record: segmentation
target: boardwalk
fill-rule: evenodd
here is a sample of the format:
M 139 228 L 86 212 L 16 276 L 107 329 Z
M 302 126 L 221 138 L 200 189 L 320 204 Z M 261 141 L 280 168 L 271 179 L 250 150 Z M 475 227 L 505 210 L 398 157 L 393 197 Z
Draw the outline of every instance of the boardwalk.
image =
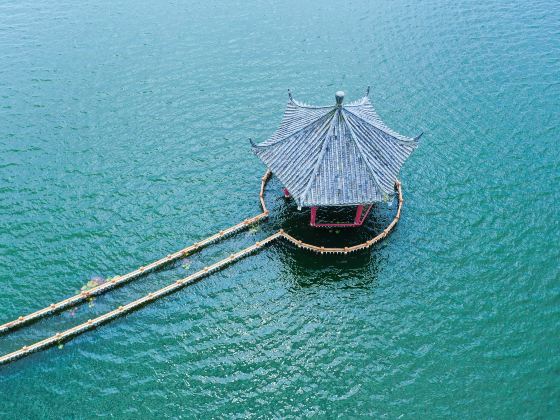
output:
M 349 247 L 324 247 L 306 243 L 281 230 L 258 242 L 187 277 L 175 281 L 167 286 L 95 318 L 32 344 L 24 346 L 17 350 L 0 357 L 0 365 L 9 363 L 33 353 L 65 341 L 135 310 L 144 305 L 175 292 L 202 279 L 207 276 L 261 250 L 279 239 L 283 239 L 300 248 L 322 254 L 346 254 L 369 248 L 386 237 L 394 228 L 400 219 L 403 202 L 401 183 L 397 181 L 395 188 L 398 195 L 398 205 L 397 212 L 392 222 L 379 234 L 373 238 L 363 243 Z M 267 218 L 269 214 L 264 199 L 266 185 L 271 176 L 270 170 L 262 177 L 259 198 L 262 209 L 261 213 L 217 233 L 203 240 L 122 276 L 118 276 L 103 284 L 93 289 L 73 296 L 39 310 L 6 323 L 0 326 L 0 333 L 6 333 L 24 325 L 81 303 L 90 297 L 100 295 L 112 289 L 165 266 L 170 263 L 240 231 Z

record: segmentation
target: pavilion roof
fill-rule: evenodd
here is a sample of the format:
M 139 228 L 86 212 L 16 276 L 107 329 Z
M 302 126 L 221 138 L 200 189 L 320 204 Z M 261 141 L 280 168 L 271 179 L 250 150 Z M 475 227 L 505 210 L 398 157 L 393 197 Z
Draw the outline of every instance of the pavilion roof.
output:
M 377 115 L 367 95 L 359 100 L 343 105 L 344 92 L 337 92 L 335 106 L 310 106 L 294 100 L 291 94 L 280 127 L 269 139 L 252 147 L 255 153 L 280 180 L 294 198 L 298 207 L 355 205 L 383 201 L 394 194 L 394 185 L 402 164 L 417 146 L 421 134 L 415 138 L 405 137 L 388 128 Z

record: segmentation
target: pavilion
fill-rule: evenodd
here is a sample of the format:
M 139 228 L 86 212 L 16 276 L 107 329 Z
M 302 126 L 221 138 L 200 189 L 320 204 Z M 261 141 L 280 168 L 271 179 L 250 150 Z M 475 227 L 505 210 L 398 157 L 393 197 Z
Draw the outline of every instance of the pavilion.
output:
M 293 197 L 299 209 L 306 207 L 311 207 L 311 225 L 321 227 L 345 227 L 362 226 L 374 203 L 392 200 L 395 193 L 395 184 L 400 169 L 406 159 L 418 145 L 421 134 L 414 138 L 405 137 L 388 128 L 377 115 L 368 97 L 369 87 L 366 96 L 356 101 L 344 104 L 344 91 L 335 92 L 336 104 L 328 106 L 311 106 L 294 100 L 291 94 L 280 127 L 269 139 L 257 145 L 252 143 L 254 152 L 283 184 L 286 197 Z M 318 223 L 317 218 L 317 208 L 356 207 L 355 220 L 343 223 Z

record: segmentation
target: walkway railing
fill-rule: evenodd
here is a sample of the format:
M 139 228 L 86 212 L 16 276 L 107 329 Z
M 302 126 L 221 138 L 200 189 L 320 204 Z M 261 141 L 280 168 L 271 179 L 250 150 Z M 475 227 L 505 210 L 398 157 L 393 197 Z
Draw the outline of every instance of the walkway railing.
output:
M 401 183 L 398 181 L 394 184 L 398 194 L 398 205 L 396 215 L 390 224 L 379 234 L 373 238 L 365 242 L 349 247 L 329 247 L 319 246 L 303 242 L 292 236 L 282 230 L 279 233 L 287 240 L 298 247 L 318 253 L 323 254 L 346 254 L 369 248 L 380 241 L 387 237 L 394 228 L 400 219 L 402 207 L 404 201 L 402 193 Z
M 0 334 L 3 334 L 44 317 L 54 314 L 68 308 L 78 305 L 91 297 L 103 294 L 110 290 L 136 279 L 165 266 L 179 259 L 187 256 L 223 239 L 249 227 L 268 217 L 269 213 L 264 202 L 264 189 L 271 175 L 270 171 L 267 171 L 261 180 L 260 196 L 262 209 L 262 213 L 247 219 L 235 225 L 221 231 L 203 240 L 189 246 L 140 268 L 121 276 L 117 276 L 98 286 L 55 303 L 29 314 L 20 316 L 16 319 L 0 325 Z
M 15 351 L 0 357 L 0 365 L 8 363 L 16 360 L 37 351 L 42 350 L 67 340 L 137 309 L 142 306 L 162 297 L 170 294 L 188 285 L 190 285 L 215 272 L 220 270 L 233 263 L 253 253 L 258 251 L 280 237 L 280 233 L 275 233 L 267 238 L 232 255 L 187 277 L 176 281 L 163 288 L 148 294 L 143 297 L 81 324 L 35 343 L 21 348 Z
M 174 282 L 163 288 L 148 294 L 143 297 L 81 324 L 30 345 L 25 346 L 15 351 L 0 357 L 0 365 L 8 363 L 30 354 L 70 339 L 84 332 L 131 312 L 144 305 L 164 296 L 168 295 L 209 275 L 251 254 L 260 250 L 278 239 L 283 238 L 300 248 L 323 254 L 346 254 L 369 248 L 386 237 L 393 230 L 400 218 L 403 202 L 401 183 L 397 181 L 395 185 L 398 195 L 398 208 L 394 219 L 381 233 L 366 242 L 349 247 L 325 247 L 306 243 L 281 230 L 263 240 L 256 243 L 189 276 Z M 262 212 L 231 227 L 221 231 L 203 240 L 122 276 L 118 276 L 101 285 L 73 296 L 34 312 L 20 317 L 0 326 L 0 334 L 8 332 L 40 318 L 49 315 L 78 304 L 90 297 L 99 295 L 127 282 L 131 281 L 181 258 L 191 254 L 226 237 L 238 232 L 268 217 L 269 213 L 266 206 L 264 197 L 266 185 L 271 176 L 271 172 L 267 171 L 262 178 L 259 196 Z

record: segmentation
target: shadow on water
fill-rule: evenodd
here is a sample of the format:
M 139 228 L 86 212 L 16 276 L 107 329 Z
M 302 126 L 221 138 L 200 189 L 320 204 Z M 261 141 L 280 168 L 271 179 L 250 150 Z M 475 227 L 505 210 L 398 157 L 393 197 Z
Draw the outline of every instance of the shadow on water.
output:
M 396 202 L 374 206 L 366 222 L 361 227 L 349 228 L 321 228 L 309 226 L 310 208 L 298 210 L 293 199 L 283 197 L 280 183 L 274 177 L 267 186 L 266 202 L 271 214 L 266 226 L 271 232 L 282 228 L 291 235 L 305 242 L 326 247 L 341 247 L 350 246 L 365 242 L 380 233 L 392 220 L 396 212 Z M 284 241 L 278 249 L 287 277 L 293 279 L 294 287 L 311 287 L 335 282 L 344 283 L 344 287 L 370 287 L 375 283 L 378 272 L 383 263 L 379 253 L 379 246 L 346 255 L 340 254 L 327 254 L 323 255 L 300 249 Z M 344 210 L 333 209 L 329 211 L 330 220 L 341 221 L 349 220 Z
M 377 278 L 377 274 L 381 265 L 380 257 L 366 250 L 346 255 L 322 255 L 303 250 L 284 242 L 278 249 L 278 255 L 282 265 L 282 270 L 286 278 L 291 279 L 294 288 L 307 288 L 327 285 L 337 283 L 340 288 L 369 288 L 375 285 Z

